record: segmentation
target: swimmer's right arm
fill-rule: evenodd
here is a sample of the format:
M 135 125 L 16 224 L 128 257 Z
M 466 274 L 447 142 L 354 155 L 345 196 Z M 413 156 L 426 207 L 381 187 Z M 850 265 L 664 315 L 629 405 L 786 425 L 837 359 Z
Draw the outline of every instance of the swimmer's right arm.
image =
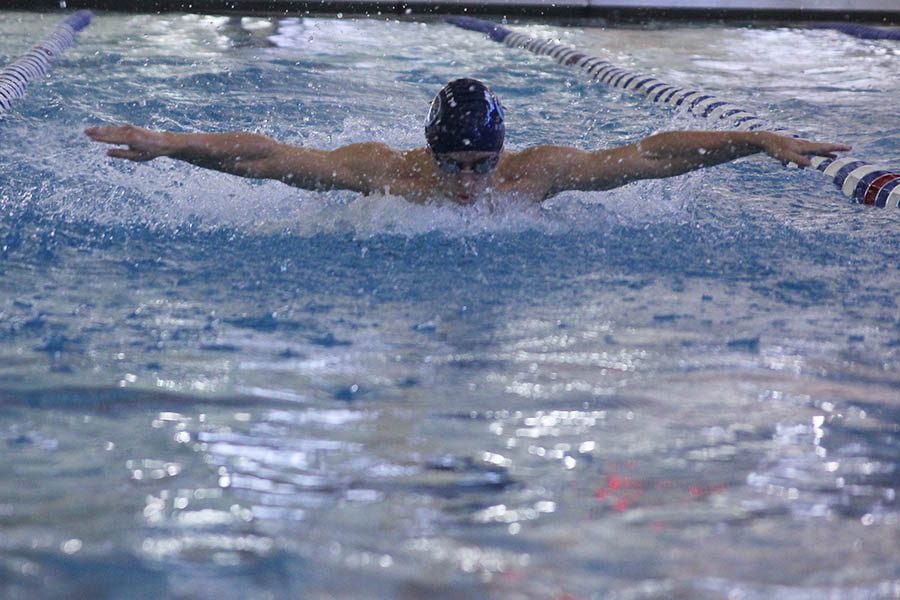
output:
M 346 189 L 367 193 L 372 191 L 379 171 L 396 153 L 385 145 L 374 143 L 354 144 L 330 151 L 303 148 L 284 144 L 265 136 L 246 132 L 216 133 L 180 133 L 152 131 L 131 125 L 91 127 L 84 132 L 93 140 L 126 147 L 108 149 L 107 154 L 112 157 L 135 161 L 147 161 L 160 157 L 170 157 L 201 167 L 249 178 L 275 179 L 296 187 L 315 190 Z

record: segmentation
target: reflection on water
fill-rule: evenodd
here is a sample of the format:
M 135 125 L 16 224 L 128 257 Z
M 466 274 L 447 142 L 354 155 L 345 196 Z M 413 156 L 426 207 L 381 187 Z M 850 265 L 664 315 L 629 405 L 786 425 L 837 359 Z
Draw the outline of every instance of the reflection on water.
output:
M 501 597 L 527 589 L 536 596 L 619 592 L 623 597 L 716 597 L 739 590 L 747 597 L 811 597 L 833 588 L 851 594 L 891 597 L 895 565 L 881 560 L 895 546 L 898 423 L 886 408 L 898 385 L 894 379 L 864 386 L 876 403 L 838 401 L 826 393 L 807 395 L 794 389 L 826 388 L 843 374 L 780 376 L 741 349 L 730 355 L 732 362 L 700 374 L 658 374 L 660 349 L 672 343 L 663 336 L 633 331 L 634 347 L 615 359 L 583 353 L 578 346 L 597 335 L 571 333 L 518 341 L 530 351 L 429 354 L 405 365 L 406 380 L 386 371 L 381 389 L 360 393 L 365 384 L 341 397 L 268 395 L 260 385 L 252 397 L 225 397 L 211 403 L 198 398 L 85 389 L 76 393 L 41 392 L 57 401 L 44 406 L 38 393 L 5 394 L 2 443 L 12 452 L 3 472 L 5 566 L 19 590 L 38 590 L 49 580 L 73 590 L 84 583 L 70 574 L 82 570 L 111 587 L 116 577 L 107 570 L 136 566 L 170 593 L 237 595 L 224 582 L 241 582 L 256 594 L 272 589 L 304 595 L 320 587 L 358 597 L 399 596 L 441 589 Z M 343 365 L 376 375 L 361 353 Z M 123 565 L 102 558 L 117 546 L 129 557 Z M 834 588 L 833 572 L 857 584 Z M 445 322 L 443 341 L 463 333 Z M 847 552 L 867 564 L 865 572 L 846 560 Z M 509 386 L 506 373 L 515 373 L 524 385 Z M 606 323 L 607 336 L 617 336 L 618 326 Z M 630 353 L 643 357 L 637 364 L 622 359 Z M 483 343 L 484 333 L 466 345 Z
M 247 128 L 325 148 L 377 136 L 403 147 L 420 144 L 422 111 L 439 83 L 463 70 L 495 80 L 509 109 L 513 146 L 549 141 L 598 146 L 673 126 L 668 116 L 618 101 L 567 73 L 439 23 L 103 15 L 43 87 L 4 124 L 0 163 L 16 165 L 16 178 L 0 173 L 0 500 L 0 596 L 147 598 L 900 598 L 897 551 L 900 444 L 897 217 L 847 206 L 812 173 L 784 173 L 759 160 L 607 194 L 571 194 L 542 207 L 499 206 L 492 212 L 405 204 L 399 199 L 311 193 L 204 173 L 172 161 L 129 166 L 106 161 L 80 135 L 84 122 L 125 120 L 174 129 Z M 782 98 L 783 89 L 749 91 L 733 79 L 742 64 L 729 50 L 765 42 L 809 47 L 823 32 L 689 29 L 669 31 L 666 52 L 634 42 L 647 32 L 603 30 L 605 52 L 633 51 L 633 61 L 718 74 L 732 98 L 744 93 L 797 121 L 811 118 L 805 106 Z M 850 131 L 864 118 L 892 124 L 891 101 L 872 103 L 842 91 L 833 130 Z M 859 156 L 896 153 L 898 146 L 881 132 L 859 136 Z M 849 41 L 828 51 L 850 60 L 875 61 L 872 49 Z M 810 79 L 824 97 L 837 82 L 823 69 Z M 774 78 L 786 65 L 757 65 L 756 77 Z M 729 41 L 701 54 L 709 34 Z M 24 29 L 41 30 L 38 15 L 25 15 Z M 523 25 L 552 36 L 555 26 Z

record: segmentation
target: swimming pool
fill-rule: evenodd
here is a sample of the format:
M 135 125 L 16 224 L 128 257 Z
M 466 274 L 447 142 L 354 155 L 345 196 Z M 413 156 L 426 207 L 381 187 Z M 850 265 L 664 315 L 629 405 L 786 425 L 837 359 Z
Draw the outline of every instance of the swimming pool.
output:
M 294 143 L 328 147 L 376 138 L 404 148 L 420 145 L 427 103 L 445 81 L 463 74 L 490 82 L 506 105 L 510 147 L 546 142 L 598 147 L 631 141 L 657 130 L 704 125 L 588 82 L 580 74 L 440 22 L 310 18 L 281 20 L 102 14 L 0 125 L 0 283 L 0 597 L 159 598 L 900 598 L 898 479 L 900 458 L 900 328 L 897 212 L 850 205 L 821 175 L 754 158 L 673 179 L 601 193 L 565 193 L 543 206 L 412 206 L 397 198 L 315 193 L 215 174 L 167 160 L 138 165 L 110 161 L 81 134 L 88 124 L 120 122 L 177 130 L 251 129 Z M 900 165 L 897 42 L 871 42 L 819 30 L 688 25 L 614 28 L 528 23 L 513 26 L 599 54 L 621 65 L 730 98 L 808 134 L 854 144 L 854 155 Z M 53 15 L 0 12 L 0 65 L 19 55 L 59 19 Z

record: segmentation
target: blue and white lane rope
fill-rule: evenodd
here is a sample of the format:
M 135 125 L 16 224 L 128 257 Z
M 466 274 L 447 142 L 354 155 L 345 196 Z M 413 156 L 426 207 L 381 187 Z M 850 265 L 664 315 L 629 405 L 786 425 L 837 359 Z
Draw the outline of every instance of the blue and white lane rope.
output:
M 871 40 L 900 40 L 900 29 L 892 28 L 888 29 L 869 26 L 853 23 L 824 23 L 811 25 L 810 28 L 821 29 L 832 29 L 857 38 Z
M 737 105 L 697 90 L 670 85 L 654 77 L 637 73 L 617 67 L 602 58 L 590 56 L 578 50 L 550 40 L 540 40 L 481 19 L 461 16 L 448 18 L 448 22 L 464 29 L 485 33 L 493 40 L 514 48 L 524 48 L 538 55 L 550 56 L 559 64 L 580 68 L 601 83 L 631 93 L 644 96 L 653 102 L 684 110 L 692 115 L 726 125 L 731 128 L 749 131 L 762 130 L 800 137 L 789 130 L 771 125 L 759 117 Z M 900 171 L 877 166 L 858 159 L 847 157 L 833 160 L 822 157 L 811 157 L 812 166 L 832 180 L 852 202 L 883 207 L 900 208 Z
M 0 70 L 0 116 L 11 109 L 13 101 L 24 97 L 28 84 L 34 79 L 48 73 L 51 61 L 73 45 L 77 34 L 89 25 L 93 16 L 90 11 L 82 10 L 71 15 L 58 24 L 48 36 L 36 44 L 24 55 Z

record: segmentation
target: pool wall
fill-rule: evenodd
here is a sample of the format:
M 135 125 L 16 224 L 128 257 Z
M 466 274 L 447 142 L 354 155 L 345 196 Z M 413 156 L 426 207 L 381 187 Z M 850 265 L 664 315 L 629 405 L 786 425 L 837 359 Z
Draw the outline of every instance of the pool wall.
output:
M 134 0 L 127 2 L 115 0 L 6 0 L 5 6 L 11 8 L 36 9 L 59 8 L 61 4 L 68 8 L 85 8 L 124 11 L 153 12 L 176 11 L 194 12 L 283 14 L 293 12 L 342 13 L 468 13 L 518 15 L 600 17 L 625 20 L 648 18 L 731 19 L 749 19 L 861 20 L 889 25 L 900 23 L 900 4 L 895 0 L 821 0 L 814 2 L 803 0 L 557 0 L 484 0 L 480 2 L 469 0 L 183 0 Z

